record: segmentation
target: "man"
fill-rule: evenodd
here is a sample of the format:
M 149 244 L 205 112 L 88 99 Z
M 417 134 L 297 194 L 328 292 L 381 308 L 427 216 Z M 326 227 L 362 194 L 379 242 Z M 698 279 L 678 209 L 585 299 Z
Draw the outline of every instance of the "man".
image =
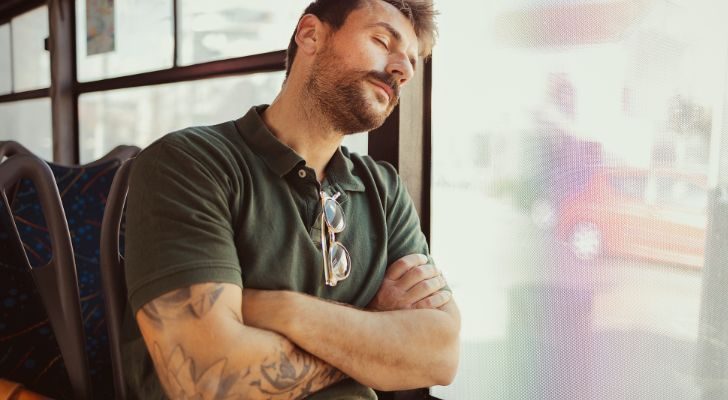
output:
M 344 135 L 378 128 L 398 102 L 399 91 L 413 75 L 418 56 L 430 53 L 434 27 L 430 2 L 410 0 L 317 0 L 307 8 L 296 27 L 289 49 L 287 79 L 272 105 L 255 107 L 239 120 L 210 127 L 196 127 L 169 134 L 145 150 L 135 162 L 130 179 L 127 218 L 127 283 L 131 307 L 143 340 L 132 332 L 125 353 L 131 391 L 139 398 L 160 398 L 162 388 L 171 399 L 375 399 L 374 389 L 389 391 L 450 384 L 458 362 L 459 312 L 438 270 L 432 264 L 413 204 L 392 166 L 350 153 L 339 145 Z

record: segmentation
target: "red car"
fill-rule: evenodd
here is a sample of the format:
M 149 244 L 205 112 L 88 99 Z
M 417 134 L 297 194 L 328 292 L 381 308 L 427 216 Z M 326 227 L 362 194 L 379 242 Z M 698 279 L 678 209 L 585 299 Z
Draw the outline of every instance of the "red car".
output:
M 689 266 L 699 268 L 703 266 L 705 249 L 707 214 L 707 177 L 703 174 L 695 174 L 666 169 L 643 169 L 619 167 L 599 167 L 592 175 L 583 190 L 568 199 L 564 199 L 559 207 L 557 225 L 557 237 L 568 246 L 573 255 L 584 260 L 591 260 L 606 254 Z

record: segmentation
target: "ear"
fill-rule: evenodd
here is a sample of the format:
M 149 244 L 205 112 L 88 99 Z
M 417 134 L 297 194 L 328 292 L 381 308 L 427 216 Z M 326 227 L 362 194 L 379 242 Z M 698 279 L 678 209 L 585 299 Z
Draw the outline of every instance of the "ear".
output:
M 297 27 L 295 39 L 298 46 L 298 51 L 310 55 L 315 54 L 322 45 L 325 33 L 325 26 L 319 18 L 311 14 L 305 14 L 300 20 Z

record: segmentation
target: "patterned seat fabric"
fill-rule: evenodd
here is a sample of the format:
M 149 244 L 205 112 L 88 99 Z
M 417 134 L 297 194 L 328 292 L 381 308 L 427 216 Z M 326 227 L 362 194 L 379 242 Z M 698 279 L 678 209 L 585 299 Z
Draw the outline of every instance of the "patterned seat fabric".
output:
M 62 199 L 73 244 L 86 340 L 86 348 L 95 399 L 112 399 L 114 395 L 99 263 L 99 240 L 101 223 L 110 186 L 120 162 L 114 160 L 86 167 L 67 167 L 50 164 Z M 0 210 L 5 221 L 0 234 L 0 260 L 9 262 L 0 262 L 0 350 L 0 376 L 23 383 L 32 390 L 60 399 L 71 398 L 71 392 L 60 353 L 41 302 L 21 254 L 11 248 L 17 248 L 17 240 L 9 229 L 7 211 Z M 35 188 L 28 181 L 21 181 L 16 195 L 10 202 L 14 221 L 31 267 L 36 268 L 47 264 L 51 257 L 50 240 L 39 204 Z
M 0 266 L 0 331 L 0 376 L 13 381 L 22 383 L 27 387 L 57 399 L 71 399 L 72 395 L 70 384 L 54 333 L 32 277 L 27 269 L 25 255 L 18 252 L 19 248 L 12 223 L 8 218 L 8 205 L 4 201 L 0 203 Z

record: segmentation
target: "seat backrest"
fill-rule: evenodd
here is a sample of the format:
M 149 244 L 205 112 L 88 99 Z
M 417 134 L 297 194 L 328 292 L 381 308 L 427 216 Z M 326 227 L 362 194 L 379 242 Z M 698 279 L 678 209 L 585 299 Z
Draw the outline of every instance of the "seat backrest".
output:
M 120 250 L 123 246 L 124 231 L 123 220 L 124 212 L 128 190 L 128 179 L 133 160 L 127 160 L 119 169 L 114 179 L 110 190 L 101 230 L 101 269 L 102 285 L 106 298 L 106 308 L 108 332 L 116 399 L 126 399 L 126 390 L 121 352 L 121 331 L 127 300 L 127 290 L 125 282 L 124 265 L 124 260 Z
M 139 152 L 139 148 L 131 146 L 119 146 L 102 159 L 83 166 L 65 166 L 49 163 L 56 182 L 66 216 L 74 253 L 85 341 L 85 347 L 94 398 L 112 399 L 114 395 L 114 388 L 106 318 L 106 308 L 101 283 L 100 260 L 100 242 L 101 224 L 112 181 L 123 161 Z M 46 264 L 51 257 L 47 245 L 49 237 L 43 230 L 45 223 L 43 216 L 34 205 L 38 202 L 36 190 L 25 182 L 21 182 L 12 203 L 12 216 L 19 229 L 19 236 L 27 252 L 28 264 L 32 267 Z M 35 308 L 34 315 L 44 315 L 42 310 Z M 27 340 L 25 345 L 32 346 L 33 340 Z M 32 286 L 24 289 L 32 292 Z M 52 355 L 52 348 L 47 352 Z
M 15 141 L 10 140 L 8 141 L 0 141 L 0 162 L 14 155 L 22 154 L 26 154 L 33 155 L 33 153 L 19 143 Z M 7 194 L 9 198 L 13 198 L 16 194 L 18 183 L 8 188 Z
M 92 381 L 94 398 L 113 399 L 113 385 L 110 353 L 109 354 L 104 295 L 101 285 L 100 260 L 100 234 L 101 224 L 111 183 L 121 163 L 118 159 L 109 161 L 91 166 L 71 167 L 51 165 L 60 192 L 68 223 L 74 251 L 85 336 L 86 340 L 85 349 L 89 361 L 90 375 Z M 21 214 L 19 209 L 16 216 Z
M 11 141 L 0 141 L 0 162 L 5 157 L 9 157 L 18 154 L 31 154 L 33 153 L 19 143 L 15 141 L 9 140 Z
M 60 194 L 49 166 L 33 155 L 24 154 L 11 157 L 0 165 L 0 216 L 3 228 L 0 264 L 0 300 L 3 304 L 0 321 L 0 342 L 3 350 L 0 356 L 0 376 L 22 383 L 30 389 L 58 398 L 91 399 L 91 387 L 88 365 L 84 347 L 85 341 L 73 249 Z M 42 226 L 25 220 L 32 234 L 24 240 L 17 226 L 7 194 L 9 188 L 19 183 L 21 187 L 29 187 L 33 190 L 19 190 L 16 200 L 32 192 L 34 199 L 32 203 L 15 202 L 41 216 Z M 44 251 L 52 255 L 31 267 L 28 255 Z
M 108 153 L 99 159 L 85 165 L 87 167 L 107 162 L 113 160 L 121 161 L 126 160 L 135 156 L 139 153 L 140 149 L 136 146 L 120 145 L 113 149 Z M 6 141 L 0 141 L 0 161 L 2 161 L 4 157 L 9 157 L 18 154 L 33 154 L 32 152 L 18 142 L 11 140 Z
M 95 398 L 112 399 L 115 393 L 114 371 L 109 338 L 109 322 L 101 269 L 101 234 L 102 222 L 109 199 L 115 199 L 116 195 L 111 193 L 112 183 L 125 161 L 139 152 L 139 148 L 131 146 L 119 146 L 102 159 L 84 166 L 76 167 L 51 166 L 62 194 L 63 205 L 66 211 L 76 259 L 76 263 L 86 339 L 86 350 L 89 360 L 90 374 Z

